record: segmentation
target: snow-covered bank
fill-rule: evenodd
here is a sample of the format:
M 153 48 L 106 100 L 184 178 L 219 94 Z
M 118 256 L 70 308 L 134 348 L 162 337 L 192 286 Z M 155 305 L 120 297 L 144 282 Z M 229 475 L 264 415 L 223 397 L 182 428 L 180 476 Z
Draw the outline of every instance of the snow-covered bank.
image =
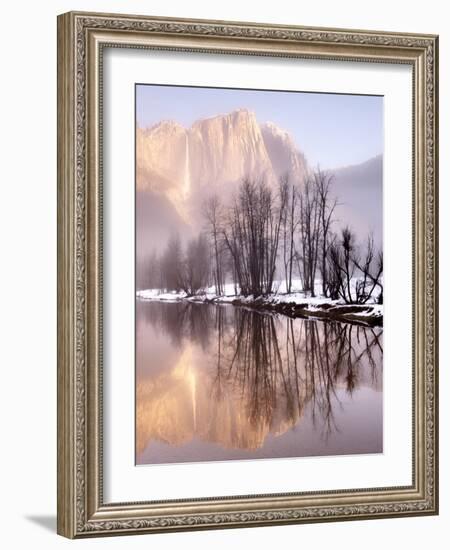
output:
M 383 306 L 379 304 L 346 304 L 324 298 L 308 298 L 294 297 L 291 295 L 284 296 L 269 297 L 259 297 L 255 299 L 241 298 L 234 299 L 232 304 L 244 306 L 263 311 L 269 311 L 289 316 L 295 318 L 299 317 L 326 320 L 332 320 L 368 326 L 383 326 Z
M 332 300 L 320 295 L 320 283 L 316 283 L 316 297 L 308 296 L 306 292 L 299 290 L 301 281 L 295 281 L 293 293 L 287 294 L 283 283 L 278 284 L 278 291 L 270 295 L 257 297 L 251 296 L 244 297 L 236 293 L 233 283 L 225 285 L 224 294 L 219 296 L 215 292 L 214 287 L 210 287 L 203 292 L 193 296 L 189 296 L 184 292 L 163 292 L 158 289 L 139 290 L 136 295 L 138 299 L 143 301 L 176 302 L 185 301 L 199 303 L 226 303 L 238 306 L 248 307 L 262 311 L 268 311 L 294 317 L 304 317 L 308 318 L 336 320 L 372 326 L 383 326 L 383 305 L 375 303 L 376 297 L 369 303 L 360 305 L 356 304 L 346 304 L 340 300 Z

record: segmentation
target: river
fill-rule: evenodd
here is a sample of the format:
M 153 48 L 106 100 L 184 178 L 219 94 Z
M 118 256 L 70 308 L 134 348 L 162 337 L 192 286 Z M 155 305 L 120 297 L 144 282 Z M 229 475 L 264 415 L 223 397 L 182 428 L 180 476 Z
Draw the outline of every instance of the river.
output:
M 136 463 L 140 465 L 223 460 L 381 453 L 383 449 L 382 389 L 383 385 L 383 328 L 370 328 L 344 323 L 290 318 L 228 305 L 136 301 Z

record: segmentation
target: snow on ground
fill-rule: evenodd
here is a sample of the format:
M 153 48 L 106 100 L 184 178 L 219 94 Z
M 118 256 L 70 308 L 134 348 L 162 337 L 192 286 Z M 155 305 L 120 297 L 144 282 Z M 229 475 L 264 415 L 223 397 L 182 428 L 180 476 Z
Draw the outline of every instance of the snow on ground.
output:
M 274 287 L 276 290 L 272 295 L 257 298 L 260 302 L 273 305 L 285 303 L 290 304 L 304 304 L 309 311 L 320 311 L 323 304 L 334 306 L 346 305 L 343 300 L 331 300 L 327 297 L 321 296 L 321 281 L 316 279 L 315 286 L 316 297 L 311 297 L 306 292 L 301 290 L 301 280 L 294 280 L 290 294 L 286 294 L 286 286 L 285 281 L 279 282 L 275 282 Z M 215 287 L 211 286 L 201 293 L 197 295 L 188 297 L 185 292 L 164 292 L 158 289 L 139 290 L 136 294 L 137 298 L 144 301 L 153 301 L 176 302 L 184 300 L 195 302 L 214 301 L 218 303 L 230 303 L 237 299 L 242 303 L 251 303 L 255 302 L 255 296 L 249 296 L 245 297 L 235 293 L 235 287 L 233 283 L 224 284 L 224 295 L 218 296 L 215 292 Z M 378 292 L 374 292 L 370 301 L 364 306 L 370 306 L 370 312 L 362 310 L 351 315 L 369 317 L 370 316 L 378 317 L 383 315 L 383 305 L 376 304 Z M 352 286 L 356 284 L 357 279 L 353 279 Z
M 137 291 L 136 295 L 140 300 L 147 301 L 160 301 L 175 302 L 183 300 L 187 297 L 186 293 L 182 292 L 163 292 L 158 289 L 149 289 Z
M 175 302 L 183 300 L 198 302 L 217 300 L 220 297 L 220 301 L 228 301 L 230 302 L 236 299 L 235 289 L 233 284 L 226 284 L 224 287 L 224 295 L 219 297 L 216 294 L 214 285 L 208 288 L 203 291 L 203 292 L 193 296 L 189 296 L 183 291 L 175 292 L 177 291 L 166 292 L 159 289 L 154 289 L 140 290 L 136 292 L 137 298 L 144 301 L 160 301 Z
M 379 304 L 366 304 L 371 307 L 369 312 L 363 310 L 359 312 L 354 312 L 353 311 L 352 316 L 359 317 L 382 317 L 383 315 L 383 305 Z

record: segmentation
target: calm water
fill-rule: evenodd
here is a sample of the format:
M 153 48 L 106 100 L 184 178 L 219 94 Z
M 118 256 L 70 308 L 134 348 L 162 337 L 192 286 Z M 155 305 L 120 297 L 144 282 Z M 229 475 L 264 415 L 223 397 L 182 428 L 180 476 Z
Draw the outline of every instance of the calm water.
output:
M 348 324 L 297 319 L 261 313 L 229 305 L 145 302 L 137 301 L 136 384 L 136 463 L 145 464 L 281 457 L 293 457 L 382 452 L 382 329 L 360 327 Z

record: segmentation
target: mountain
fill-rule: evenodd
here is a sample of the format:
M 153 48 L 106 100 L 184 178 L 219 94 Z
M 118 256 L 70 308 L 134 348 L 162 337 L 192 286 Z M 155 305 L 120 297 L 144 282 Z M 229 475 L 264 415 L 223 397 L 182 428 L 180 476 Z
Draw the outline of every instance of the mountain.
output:
M 137 197 L 136 202 L 137 250 L 138 262 L 164 246 L 171 232 L 178 232 L 183 239 L 194 236 L 202 226 L 201 210 L 204 199 L 216 191 L 225 203 L 232 195 L 238 183 L 247 176 L 254 178 L 264 178 L 267 183 L 275 187 L 280 176 L 287 173 L 292 181 L 303 184 L 310 170 L 303 152 L 299 151 L 291 135 L 271 122 L 259 123 L 254 113 L 246 109 L 240 109 L 233 112 L 195 121 L 188 129 L 173 120 L 164 120 L 149 128 L 138 128 L 136 132 L 136 175 Z M 373 232 L 376 246 L 382 246 L 382 155 L 360 164 L 332 170 L 335 176 L 333 189 L 339 203 L 336 209 L 337 222 L 335 230 L 348 224 L 356 231 L 358 240 L 363 240 L 369 232 Z
M 289 133 L 281 129 L 271 122 L 267 122 L 261 125 L 261 130 L 267 152 L 268 152 L 274 173 L 278 177 L 282 176 L 287 173 L 295 181 L 303 182 L 307 174 L 308 168 L 305 156 L 297 149 L 292 137 Z
M 333 170 L 334 175 L 333 192 L 338 200 L 338 204 L 335 213 L 340 227 L 348 225 L 354 229 L 359 240 L 365 239 L 368 234 L 372 232 L 376 247 L 382 247 L 383 233 L 383 156 L 379 155 L 360 164 Z
M 136 138 L 137 168 L 137 192 L 148 192 L 164 196 L 171 202 L 182 219 L 187 220 L 192 214 L 191 209 L 204 197 L 220 186 L 220 194 L 226 197 L 244 177 L 263 178 L 268 183 L 274 186 L 281 175 L 288 173 L 290 177 L 300 182 L 304 180 L 308 169 L 304 155 L 296 149 L 295 143 L 289 134 L 272 123 L 259 124 L 254 113 L 245 109 L 240 109 L 230 113 L 199 120 L 193 123 L 189 129 L 173 121 L 163 121 L 148 129 L 138 128 Z

